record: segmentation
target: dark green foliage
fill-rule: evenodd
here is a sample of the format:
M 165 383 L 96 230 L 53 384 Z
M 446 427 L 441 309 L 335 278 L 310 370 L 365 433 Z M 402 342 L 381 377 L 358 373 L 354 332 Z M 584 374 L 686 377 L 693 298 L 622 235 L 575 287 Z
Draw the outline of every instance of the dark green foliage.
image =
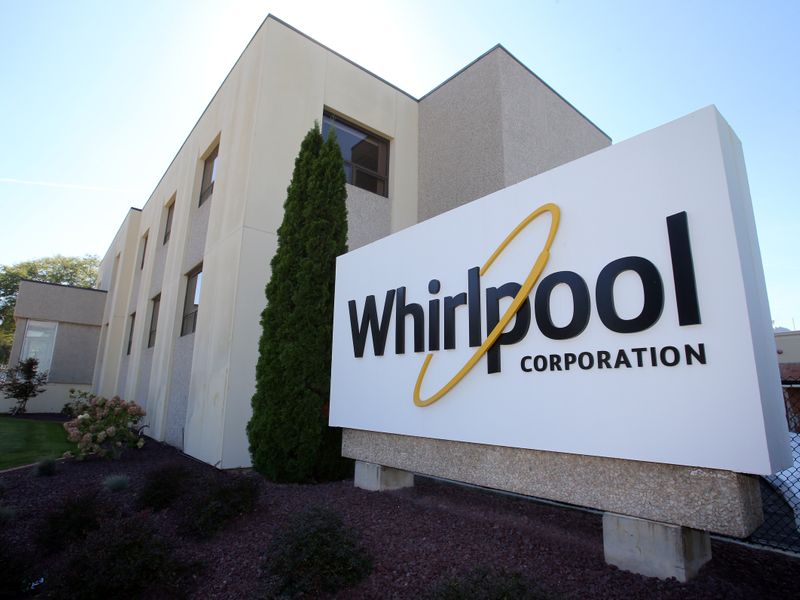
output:
M 28 590 L 33 579 L 33 557 L 28 554 L 25 549 L 13 544 L 8 540 L 0 538 L 0 600 L 16 600 L 25 596 L 26 589 Z
M 324 593 L 333 593 L 354 585 L 371 573 L 372 559 L 358 543 L 354 533 L 344 527 L 338 515 L 328 510 L 313 509 L 298 516 L 277 533 L 267 552 L 265 568 L 268 575 L 268 596 L 286 596 L 293 597 L 305 594 L 315 598 Z
M 0 384 L 0 388 L 3 392 L 6 399 L 15 399 L 18 403 L 9 410 L 12 415 L 24 414 L 29 400 L 45 390 L 44 386 L 47 380 L 47 373 L 38 373 L 38 358 L 29 358 L 19 362 L 18 366 L 7 371 L 7 379 Z
M 35 471 L 35 475 L 40 477 L 43 476 L 52 476 L 56 474 L 56 461 L 51 458 L 47 458 L 40 461 L 36 464 Z
M 118 492 L 128 488 L 130 484 L 130 479 L 127 475 L 121 474 L 109 475 L 103 481 L 103 487 L 110 492 Z
M 68 498 L 46 514 L 38 532 L 38 542 L 45 552 L 50 553 L 58 552 L 73 542 L 84 538 L 92 531 L 96 530 L 99 526 L 97 516 L 100 511 L 99 503 L 95 494 L 86 494 L 75 498 Z
M 496 571 L 484 569 L 478 569 L 458 577 L 449 578 L 442 581 L 437 585 L 425 596 L 425 600 L 555 600 L 556 597 L 542 592 L 518 573 L 508 572 L 502 570 Z
M 198 539 L 209 539 L 229 521 L 238 516 L 253 510 L 259 492 L 258 481 L 250 477 L 242 476 L 234 476 L 222 482 L 210 483 L 204 492 L 197 497 L 186 512 L 179 528 L 181 534 Z
M 335 266 L 335 258 L 346 251 L 347 224 L 345 178 L 340 150 L 332 136 L 324 142 L 316 124 L 303 140 L 285 202 L 283 222 L 278 231 L 278 248 L 271 262 L 271 278 L 266 287 L 267 304 L 261 319 L 263 331 L 259 346 L 259 358 L 256 369 L 256 392 L 252 398 L 253 415 L 247 429 L 251 455 L 255 469 L 273 481 L 306 482 L 341 478 L 348 475 L 352 465 L 341 457 L 341 430 L 327 427 L 328 416 Z
M 150 509 L 158 511 L 168 508 L 178 499 L 183 496 L 186 492 L 189 473 L 187 469 L 178 465 L 166 465 L 148 473 L 145 479 L 145 483 L 138 496 L 136 504 L 138 509 Z
M 169 545 L 156 534 L 151 523 L 137 515 L 105 521 L 101 528 L 87 536 L 83 543 L 76 545 L 69 553 L 63 571 L 58 578 L 53 578 L 57 589 L 57 596 L 76 600 L 123 599 L 137 599 L 142 597 L 175 598 L 188 596 L 192 569 L 176 560 Z

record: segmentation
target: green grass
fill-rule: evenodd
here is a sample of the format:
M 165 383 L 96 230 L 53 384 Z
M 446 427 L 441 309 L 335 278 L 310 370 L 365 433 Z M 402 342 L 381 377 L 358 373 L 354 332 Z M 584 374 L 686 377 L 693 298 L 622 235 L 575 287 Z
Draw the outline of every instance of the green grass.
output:
M 45 458 L 59 458 L 66 451 L 75 449 L 75 444 L 68 442 L 65 430 L 60 422 L 36 421 L 0 416 L 0 470 L 34 463 Z

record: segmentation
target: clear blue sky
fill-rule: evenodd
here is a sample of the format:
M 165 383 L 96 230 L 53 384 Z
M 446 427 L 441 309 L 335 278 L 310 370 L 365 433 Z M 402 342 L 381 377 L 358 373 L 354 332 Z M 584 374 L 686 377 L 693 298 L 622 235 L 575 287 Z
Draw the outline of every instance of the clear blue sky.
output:
M 276 2 L 251 0 L 25 1 L 0 0 L 0 133 L 0 265 L 52 254 L 103 254 L 130 206 L 142 206 L 194 123 L 264 17 L 270 12 L 415 96 L 422 95 L 499 41 L 617 142 L 710 104 L 716 104 L 743 142 L 772 311 L 776 325 L 800 328 L 800 182 L 800 2 L 775 0 L 745 2 L 733 0 L 606 1 L 378 1 Z

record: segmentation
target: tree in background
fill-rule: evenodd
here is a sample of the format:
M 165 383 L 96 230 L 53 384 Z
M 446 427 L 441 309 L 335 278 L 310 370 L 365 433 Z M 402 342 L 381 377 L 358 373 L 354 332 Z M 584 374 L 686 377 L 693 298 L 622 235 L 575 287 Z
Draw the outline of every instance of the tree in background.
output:
M 5 380 L 0 383 L 0 388 L 7 399 L 17 399 L 17 404 L 11 408 L 10 413 L 14 415 L 25 414 L 28 400 L 36 396 L 45 389 L 44 385 L 47 379 L 47 373 L 38 373 L 38 360 L 34 358 L 29 358 L 20 362 L 17 367 L 9 369 Z
M 271 262 L 271 278 L 266 287 L 267 305 L 262 314 L 262 333 L 256 370 L 256 391 L 252 399 L 253 415 L 247 428 L 251 456 L 255 469 L 273 481 L 304 482 L 342 478 L 348 474 L 352 464 L 341 456 L 341 430 L 328 427 L 335 259 L 346 251 L 347 224 L 345 179 L 341 154 L 333 133 L 324 142 L 316 123 L 302 142 L 285 202 L 283 221 L 278 231 L 278 248 Z
M 13 316 L 20 279 L 26 279 L 51 283 L 88 287 L 93 286 L 98 273 L 99 261 L 98 256 L 88 255 L 81 257 L 68 257 L 57 255 L 55 256 L 26 261 L 11 265 L 0 266 L 0 365 L 8 363 L 15 330 L 15 321 Z

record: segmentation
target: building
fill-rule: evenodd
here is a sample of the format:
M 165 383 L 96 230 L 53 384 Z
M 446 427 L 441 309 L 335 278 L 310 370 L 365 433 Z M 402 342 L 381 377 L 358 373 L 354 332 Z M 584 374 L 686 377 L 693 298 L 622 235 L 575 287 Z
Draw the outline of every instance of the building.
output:
M 137 401 L 147 410 L 148 433 L 207 463 L 227 468 L 250 465 L 245 427 L 250 417 L 261 312 L 286 191 L 302 138 L 315 121 L 336 129 L 344 154 L 348 181 L 349 247 L 353 249 L 455 207 L 610 145 L 610 138 L 501 46 L 496 46 L 420 99 L 413 97 L 270 15 L 254 36 L 189 135 L 142 209 L 131 209 L 101 263 L 98 288 L 107 291 L 93 381 L 96 393 Z
M 68 400 L 69 390 L 75 389 L 87 391 L 91 389 L 95 357 L 99 342 L 102 315 L 106 299 L 106 292 L 101 290 L 23 280 L 19 286 L 14 314 L 16 326 L 9 364 L 14 366 L 21 360 L 33 357 L 39 360 L 39 372 L 48 372 L 48 383 L 44 392 L 29 402 L 28 408 L 29 412 L 59 412 Z M 16 401 L 3 398 L 0 410 L 7 413 Z

